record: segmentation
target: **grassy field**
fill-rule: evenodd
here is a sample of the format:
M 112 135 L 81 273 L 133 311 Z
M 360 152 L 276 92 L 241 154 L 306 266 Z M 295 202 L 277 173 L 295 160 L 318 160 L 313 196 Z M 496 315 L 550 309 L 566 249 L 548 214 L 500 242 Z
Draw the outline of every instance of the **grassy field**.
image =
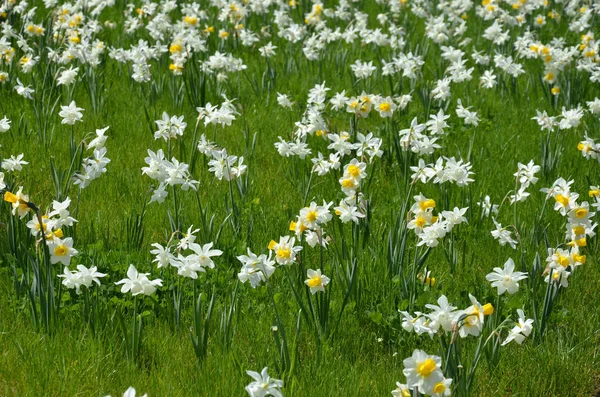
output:
M 166 28 L 157 59 L 147 59 L 152 76 L 148 82 L 136 82 L 131 59 L 121 63 L 109 56 L 146 40 L 153 47 L 158 40 L 145 28 L 164 13 L 118 1 L 98 14 L 100 30 L 94 33 L 92 10 L 71 5 L 60 20 L 60 5 L 48 10 L 41 1 L 29 20 L 9 1 L 0 20 L 14 27 L 15 36 L 4 35 L 16 55 L 0 65 L 9 78 L 0 87 L 0 116 L 11 120 L 11 128 L 0 136 L 2 159 L 22 153 L 27 163 L 18 173 L 4 169 L 5 191 L 15 193 L 20 186 L 44 215 L 52 211 L 52 201 L 71 197 L 70 213 L 79 222 L 63 230 L 79 252 L 69 263 L 95 267 L 107 276 L 80 295 L 62 284 L 63 264 L 50 264 L 44 248 L 53 243 L 25 227 L 36 215 L 14 216 L 8 201 L 0 209 L 3 232 L 0 242 L 0 396 L 120 396 L 130 385 L 149 396 L 242 395 L 251 379 L 245 371 L 268 367 L 270 376 L 284 381 L 285 396 L 388 396 L 398 382 L 405 383 L 403 360 L 419 349 L 442 358 L 445 377 L 452 378 L 454 395 L 593 396 L 600 393 L 600 329 L 598 241 L 588 229 L 584 264 L 572 270 L 567 287 L 544 283 L 547 249 L 566 248 L 565 230 L 570 218 L 553 210 L 556 200 L 539 189 L 551 187 L 559 177 L 574 181 L 570 189 L 583 201 L 596 202 L 588 192 L 600 184 L 598 160 L 584 158 L 577 146 L 585 137 L 597 138 L 600 120 L 586 102 L 600 96 L 599 84 L 577 66 L 588 58 L 581 49 L 565 62 L 553 85 L 544 78 L 553 61 L 519 55 L 512 46 L 531 28 L 535 41 L 559 57 L 562 46 L 551 39 L 565 38 L 564 48 L 579 48 L 582 35 L 598 26 L 597 10 L 590 6 L 590 28 L 579 34 L 567 28 L 583 11 L 570 15 L 570 3 L 531 4 L 531 9 L 516 9 L 508 2 L 492 2 L 513 18 L 523 13 L 527 23 L 505 27 L 510 37 L 499 46 L 481 35 L 500 15 L 484 21 L 476 3 L 465 9 L 466 32 L 438 43 L 425 36 L 433 28 L 417 10 L 420 5 L 429 16 L 443 15 L 449 28 L 453 11 L 410 0 L 402 3 L 351 2 L 348 10 L 367 13 L 363 37 L 348 41 L 334 37 L 315 60 L 307 60 L 302 46 L 325 28 L 311 19 L 324 20 L 328 28 L 344 31 L 358 20 L 331 17 L 306 0 L 291 8 L 274 1 L 263 15 L 250 9 L 256 2 L 235 3 L 248 12 L 241 20 L 217 20 L 221 8 L 232 11 L 228 4 L 200 2 L 202 12 L 180 7 L 163 15 L 178 23 Z M 331 219 L 323 228 L 331 239 L 327 248 L 311 248 L 303 237 L 295 245 L 304 247 L 292 265 L 277 265 L 275 273 L 257 288 L 238 280 L 241 264 L 237 257 L 246 253 L 267 254 L 269 242 L 291 234 L 290 225 L 304 206 L 332 201 Z M 418 335 L 404 330 L 402 311 L 423 312 L 442 295 L 461 310 L 471 305 L 469 294 L 495 307 L 476 337 L 458 338 L 463 316 L 452 331 Z M 195 281 L 177 274 L 175 265 L 157 268 L 151 244 L 176 245 L 193 224 L 199 244 L 211 243 L 223 253 Z M 410 208 L 419 192 L 435 201 L 435 213 L 465 207 L 467 222 L 456 226 L 430 250 L 407 225 Z M 322 176 L 311 172 L 317 152 L 329 155 L 327 135 L 348 131 L 354 143 L 358 132 L 382 138 L 383 157 L 370 160 L 352 153 L 340 158 L 340 168 Z M 168 186 L 164 203 L 149 202 L 157 183 L 142 173 L 148 150 L 162 150 L 190 166 L 190 177 L 198 182 L 197 191 Z M 304 158 L 280 156 L 273 143 L 296 140 L 310 90 L 319 83 L 331 89 L 319 111 L 325 126 L 300 138 L 313 151 Z M 396 97 L 411 94 L 412 102 L 383 119 L 374 108 L 366 118 L 331 109 L 329 99 L 344 90 L 348 98 L 364 94 Z M 444 157 L 471 162 L 474 182 L 465 185 L 414 181 L 409 167 Z M 415 117 L 421 124 L 442 109 L 450 118 L 431 155 L 402 150 L 399 134 Z M 345 168 L 354 157 L 366 162 L 366 175 L 359 185 L 366 203 L 357 222 L 343 223 L 333 209 L 346 197 L 339 186 Z M 196 149 L 201 134 L 231 154 L 244 157 L 245 174 L 229 182 L 209 172 L 209 157 Z M 86 148 L 97 129 L 106 127 L 107 170 L 84 189 L 70 182 L 93 151 Z M 473 79 L 452 83 L 450 97 L 435 101 L 431 92 L 453 62 L 442 58 L 443 45 L 461 49 Z M 527 276 L 516 294 L 500 296 L 485 278 L 496 267 L 501 267 L 510 257 Z M 133 297 L 114 283 L 126 277 L 129 264 L 163 283 L 153 294 Z M 242 59 L 246 70 L 228 73 L 225 82 L 197 66 L 217 51 Z M 533 118 L 538 110 L 556 116 L 581 104 L 584 114 L 575 128 L 542 130 Z M 196 108 L 222 104 L 226 95 L 238 112 L 230 126 L 205 126 Z M 542 166 L 526 200 L 511 204 L 518 164 L 531 161 Z M 382 73 L 383 64 L 410 52 L 421 56 L 424 63 L 416 79 Z M 514 249 L 493 239 L 494 221 L 476 204 L 488 195 L 500 208 L 495 217 L 519 243 Z M 472 53 L 511 55 L 526 71 L 515 79 L 491 61 L 489 67 L 475 63 Z M 77 56 L 67 65 L 49 60 L 49 51 L 92 51 L 98 39 L 105 44 L 95 68 Z M 153 136 L 163 112 L 185 118 L 184 135 L 167 141 Z M 297 44 L 281 37 L 274 11 L 280 8 L 307 31 Z M 517 319 L 517 308 L 535 323 L 522 344 L 500 345 Z M 319 268 L 332 279 L 323 292 L 309 293 L 306 270 Z M 181 61 L 172 47 L 180 37 L 201 39 L 206 50 L 194 50 Z M 83 111 L 82 121 L 68 126 L 57 113 L 73 99 Z M 407 43 L 400 49 L 364 39 L 376 29 Z M 358 80 L 350 67 L 357 59 L 378 66 L 372 76 Z M 459 100 L 478 114 L 478 126 L 468 125 L 455 112 Z M 74 84 L 58 85 L 56 77 L 71 66 L 80 68 Z M 248 48 L 236 37 L 242 29 L 256 32 L 259 41 Z M 498 85 L 484 90 L 479 80 L 487 69 L 496 73 Z M 31 100 L 17 94 L 17 79 L 36 90 Z M 540 28 L 534 25 L 536 15 L 561 14 Z M 290 110 L 279 106 L 276 93 L 287 94 L 294 103 Z M 41 56 L 30 72 L 24 71 L 22 57 Z M 257 50 L 271 42 L 278 48 L 267 60 Z M 26 33 L 30 23 L 46 28 L 40 37 Z M 138 20 L 142 27 L 127 34 L 128 18 Z M 21 34 L 32 48 L 27 52 L 16 44 Z M 180 76 L 169 65 L 184 62 Z M 376 15 L 387 14 L 388 22 L 380 26 Z M 191 339 L 200 336 L 199 351 L 195 351 Z M 422 282 L 427 270 L 436 282 Z M 78 14 L 84 18 L 72 26 L 68 25 Z M 230 32 L 227 39 L 219 38 L 219 30 Z M 592 36 L 586 48 L 597 48 Z M 206 315 L 212 297 L 212 316 Z M 333 10 L 338 3 L 320 6 Z

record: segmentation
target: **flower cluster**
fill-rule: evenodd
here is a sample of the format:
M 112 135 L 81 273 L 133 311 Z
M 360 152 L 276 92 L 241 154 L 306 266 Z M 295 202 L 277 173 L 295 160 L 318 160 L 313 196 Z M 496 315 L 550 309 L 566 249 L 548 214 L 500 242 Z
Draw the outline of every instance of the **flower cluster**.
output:
M 154 262 L 156 263 L 158 268 L 167 267 L 171 266 L 177 269 L 178 275 L 193 279 L 198 279 L 198 273 L 204 273 L 208 269 L 213 269 L 215 265 L 212 258 L 221 256 L 223 252 L 219 250 L 213 249 L 213 242 L 202 245 L 195 242 L 198 229 L 193 230 L 193 226 L 190 226 L 186 233 L 182 233 L 182 237 L 174 245 L 172 240 L 164 247 L 156 242 L 151 245 L 155 248 L 149 252 L 155 256 Z
M 216 126 L 219 123 L 221 127 L 230 126 L 239 114 L 231 101 L 225 98 L 225 101 L 219 106 L 213 106 L 210 102 L 205 105 L 207 106 L 197 108 L 198 114 L 199 112 L 198 120 L 203 120 L 205 126 L 212 125 Z
M 106 127 L 101 129 L 97 129 L 94 137 L 90 142 L 87 147 L 88 150 L 93 150 L 93 157 L 85 158 L 82 164 L 82 171 L 75 174 L 74 177 L 74 184 L 78 185 L 82 190 L 86 187 L 94 180 L 98 178 L 107 171 L 106 166 L 112 161 L 106 157 L 107 150 L 105 146 L 107 138 L 105 134 L 109 127 Z
M 494 226 L 495 224 L 496 229 L 491 231 L 491 235 L 498 241 L 501 246 L 505 246 L 507 243 L 511 248 L 516 249 L 518 241 L 513 238 L 511 232 L 507 227 L 503 227 L 501 223 L 497 222 L 495 218 L 493 218 Z
M 329 240 L 323 227 L 326 224 L 333 218 L 329 208 L 333 205 L 333 201 L 328 203 L 324 201 L 323 205 L 319 206 L 314 201 L 307 207 L 302 208 L 297 216 L 295 221 L 291 221 L 289 227 L 290 231 L 295 233 L 296 238 L 300 239 L 304 233 L 304 240 L 312 247 L 318 245 L 326 247 L 329 242 Z
M 214 173 L 216 178 L 219 180 L 225 179 L 226 181 L 230 181 L 239 178 L 245 173 L 247 166 L 243 164 L 244 158 L 233 155 L 228 155 L 226 149 L 219 150 L 213 150 L 208 153 L 212 158 L 208 163 L 210 172 Z
M 75 246 L 76 236 L 95 237 L 97 218 L 111 226 L 128 203 L 97 197 L 97 217 L 86 213 L 95 203 L 71 203 L 72 188 L 80 192 L 107 171 L 107 127 L 89 133 L 76 145 L 77 127 L 106 115 L 122 116 L 127 109 L 110 109 L 125 103 L 143 109 L 155 143 L 140 171 L 153 181 L 150 202 L 165 203 L 170 189 L 174 209 L 165 204 L 169 225 L 151 234 L 172 233 L 167 242 L 151 244 L 152 259 L 169 284 L 154 302 L 156 310 L 137 311 L 139 299 L 135 298 L 133 326 L 124 331 L 128 357 L 139 353 L 143 318 L 150 314 L 160 322 L 172 303 L 177 325 L 194 286 L 192 341 L 199 361 L 206 355 L 213 306 L 222 313 L 219 330 L 225 348 L 229 348 L 239 307 L 237 282 L 260 290 L 243 292 L 259 300 L 268 292 L 276 315 L 277 368 L 287 379 L 293 376 L 294 363 L 282 325 L 289 322 L 273 290 L 291 287 L 302 320 L 310 321 L 318 357 L 336 335 L 351 305 L 360 317 L 372 302 L 397 300 L 411 309 L 401 312 L 403 330 L 441 338 L 444 361 L 419 349 L 403 362 L 406 382 L 391 393 L 396 396 L 431 395 L 468 394 L 481 351 L 495 365 L 498 344 L 522 343 L 531 335 L 543 337 L 554 301 L 589 260 L 589 240 L 596 234 L 600 187 L 590 185 L 587 202 L 576 191 L 576 181 L 560 178 L 542 191 L 547 199 L 528 221 L 526 212 L 539 203 L 532 188 L 540 178 L 556 178 L 557 166 L 568 164 L 581 179 L 597 176 L 581 165 L 574 144 L 585 159 L 600 160 L 600 144 L 592 132 L 599 122 L 600 40 L 595 39 L 600 8 L 597 1 L 492 0 L 443 2 L 379 0 L 373 8 L 360 1 L 239 0 L 196 2 L 145 0 L 136 3 L 110 0 L 33 2 L 9 0 L 0 3 L 0 90 L 3 96 L 0 134 L 11 152 L 1 154 L 0 188 L 4 198 L 7 241 L 1 263 L 13 267 L 17 299 L 30 299 L 33 321 L 50 329 L 64 313 L 62 296 L 53 296 L 62 283 L 69 295 L 85 293 L 107 275 L 98 271 L 96 247 Z M 545 290 L 544 306 L 533 304 L 535 322 L 517 308 L 517 319 L 491 317 L 495 308 L 471 296 L 455 308 L 443 294 L 423 312 L 412 309 L 443 282 L 440 258 L 446 257 L 453 277 L 460 277 L 462 263 L 484 250 L 520 250 L 518 264 L 510 258 L 489 272 L 480 287 L 514 306 L 520 288 L 529 294 L 523 302 L 543 302 L 536 295 Z M 518 165 L 509 192 L 499 195 L 502 154 L 489 141 L 526 142 L 508 137 L 524 111 L 527 123 L 543 133 L 541 155 Z M 163 283 L 130 265 L 120 291 L 141 297 L 154 294 Z M 251 397 L 282 396 L 283 381 L 271 378 L 264 367 L 261 373 L 246 371 L 253 380 L 245 389 Z M 152 213 L 151 222 L 144 221 L 146 207 L 136 222 L 126 221 L 127 243 L 117 249 L 143 249 L 146 228 L 161 218 Z M 219 190 L 181 199 L 178 190 L 198 192 L 201 180 L 214 185 L 213 177 L 230 185 L 224 207 L 216 206 Z M 290 221 L 288 230 L 259 253 L 253 246 L 261 229 Z M 266 197 L 285 202 L 265 204 L 262 188 L 274 171 L 248 173 L 248 162 L 260 168 L 280 167 Z M 118 148 L 114 160 L 140 151 L 140 128 L 129 129 L 128 149 Z M 471 336 L 480 338 L 475 360 L 462 360 L 459 344 Z M 21 186 L 38 196 L 49 191 L 57 192 L 51 208 L 37 207 Z M 196 295 L 200 280 L 215 283 L 210 304 Z M 114 286 L 94 289 L 98 303 L 114 302 Z M 50 153 L 51 179 L 22 174 L 47 168 L 45 153 Z M 236 276 L 218 264 L 234 257 L 242 264 Z M 185 110 L 197 109 L 192 138 L 188 136 Z M 299 199 L 284 191 L 287 180 L 303 194 Z M 202 229 L 182 228 L 192 218 L 202 223 Z M 297 341 L 310 335 L 298 320 Z M 532 102 L 517 108 L 524 89 Z M 559 212 L 560 229 L 546 220 Z M 537 253 L 533 267 L 527 267 L 526 258 Z M 276 151 L 284 160 L 266 161 Z M 57 134 L 71 131 L 70 142 Z M 475 247 L 487 239 L 493 247 Z M 419 193 L 418 187 L 443 205 Z M 242 151 L 232 156 L 225 147 Z M 200 216 L 189 210 L 197 203 Z M 277 286 L 279 274 L 288 278 Z M 231 301 L 222 294 L 232 289 Z
M 155 122 L 158 128 L 158 129 L 154 134 L 154 138 L 157 139 L 163 138 L 165 142 L 172 139 L 177 139 L 178 136 L 183 136 L 185 129 L 187 125 L 184 121 L 184 116 L 170 116 L 165 112 L 163 112 L 161 120 L 156 120 Z
M 247 255 L 241 255 L 236 258 L 242 263 L 242 267 L 238 275 L 239 280 L 243 283 L 250 282 L 252 288 L 256 288 L 262 283 L 269 279 L 275 271 L 275 261 L 271 259 L 272 255 L 272 251 L 269 251 L 269 255 L 262 254 L 258 256 L 255 254 L 248 248 Z
M 555 202 L 554 209 L 566 218 L 566 230 L 565 237 L 567 249 L 559 248 L 548 248 L 547 265 L 544 273 L 547 274 L 545 281 L 563 287 L 568 287 L 568 278 L 576 268 L 586 262 L 586 256 L 582 252 L 587 245 L 587 238 L 595 236 L 595 230 L 598 224 L 592 222 L 595 212 L 590 212 L 590 204 L 586 201 L 578 203 L 579 194 L 571 191 L 572 180 L 568 181 L 559 177 L 550 188 L 541 189 L 546 195 L 546 199 L 554 198 Z M 590 191 L 590 197 L 596 197 L 594 186 Z M 591 205 L 598 207 L 597 201 Z
M 180 185 L 181 189 L 185 191 L 191 189 L 196 190 L 199 182 L 192 179 L 189 170 L 189 165 L 184 163 L 180 162 L 174 157 L 170 161 L 166 159 L 162 148 L 155 152 L 148 149 L 148 155 L 145 159 L 147 166 L 142 168 L 142 174 L 148 175 L 150 178 L 159 182 L 159 186 L 155 189 L 150 202 L 154 202 L 163 203 L 168 194 L 166 187 Z
M 56 237 L 63 238 L 63 233 L 62 229 L 64 226 L 71 227 L 78 221 L 71 216 L 69 209 L 71 202 L 70 198 L 67 197 L 64 201 L 61 202 L 54 200 L 52 206 L 52 211 L 41 217 L 42 224 L 41 226 L 37 217 L 34 217 L 25 225 L 30 229 L 32 236 L 39 236 L 42 229 L 46 240 L 52 240 Z M 5 201 L 7 198 L 14 200 L 18 195 L 18 194 L 12 197 L 8 191 L 5 195 Z
M 22 171 L 23 164 L 24 165 L 30 164 L 27 161 L 23 160 L 24 154 L 22 153 L 16 156 L 12 155 L 8 158 L 2 160 L 1 164 L 1 168 L 7 172 L 11 172 L 13 173 Z M 2 172 L 2 179 L 4 178 L 4 174 Z
M 523 163 L 518 163 L 518 171 L 514 175 L 517 179 L 518 187 L 516 191 L 510 198 L 510 202 L 513 203 L 525 201 L 530 194 L 530 193 L 525 190 L 531 185 L 535 184 L 538 180 L 535 174 L 540 171 L 541 167 L 534 164 L 532 159 L 527 165 L 521 164 Z
M 453 332 L 457 331 L 461 338 L 465 338 L 470 335 L 476 337 L 482 332 L 485 316 L 493 314 L 494 310 L 493 306 L 489 303 L 484 305 L 480 304 L 474 296 L 469 295 L 472 304 L 465 309 L 459 310 L 450 304 L 443 294 L 437 301 L 438 305 L 427 304 L 426 307 L 432 311 L 428 313 L 415 312 L 414 316 L 404 310 L 400 312 L 403 316 L 403 320 L 402 325 L 403 329 L 409 332 L 414 332 L 419 335 L 426 333 L 431 337 L 438 333 Z
M 466 186 L 474 181 L 471 177 L 474 173 L 471 171 L 472 167 L 470 162 L 463 163 L 462 159 L 457 160 L 453 157 L 449 158 L 443 157 L 439 157 L 434 164 L 427 164 L 423 159 L 419 159 L 418 165 L 409 167 L 412 172 L 411 179 L 416 182 L 417 180 L 423 183 L 427 183 L 431 181 L 436 184 L 441 184 L 447 182 L 454 183 L 458 186 Z
M 121 290 L 122 293 L 126 293 L 130 292 L 132 296 L 143 295 L 148 296 L 153 294 L 158 286 L 162 286 L 162 279 L 149 280 L 149 273 L 139 273 L 133 264 L 130 264 L 127 273 L 127 277 L 115 283 L 117 285 L 122 285 Z
M 367 177 L 366 170 L 366 164 L 356 159 L 354 159 L 344 167 L 343 175 L 339 180 L 342 192 L 347 196 L 341 200 L 338 206 L 334 208 L 335 212 L 343 223 L 351 221 L 358 224 L 360 219 L 366 217 L 366 202 L 360 190 L 362 180 Z
M 443 238 L 456 226 L 467 222 L 465 215 L 468 208 L 459 209 L 457 206 L 453 211 L 443 211 L 436 216 L 432 215 L 436 205 L 435 200 L 427 198 L 421 194 L 414 197 L 415 202 L 410 209 L 409 217 L 409 221 L 407 225 L 408 229 L 414 230 L 419 239 L 418 246 L 425 245 L 429 247 L 436 247 Z
M 81 287 L 90 288 L 95 283 L 100 286 L 100 278 L 104 277 L 107 275 L 97 271 L 97 267 L 95 266 L 88 268 L 83 265 L 77 265 L 77 271 L 71 272 L 67 265 L 64 269 L 64 273 L 57 276 L 63 279 L 62 284 L 69 289 L 75 289 L 77 294 L 81 294 Z
M 587 136 L 586 134 L 583 140 L 577 144 L 577 148 L 581 153 L 582 156 L 587 159 L 594 159 L 600 161 L 600 145 L 593 139 Z

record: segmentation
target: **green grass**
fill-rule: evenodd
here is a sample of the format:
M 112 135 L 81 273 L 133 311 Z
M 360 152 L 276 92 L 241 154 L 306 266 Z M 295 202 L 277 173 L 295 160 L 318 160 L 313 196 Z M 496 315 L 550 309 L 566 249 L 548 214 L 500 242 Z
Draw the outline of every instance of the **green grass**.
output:
M 119 396 L 129 385 L 150 396 L 242 395 L 250 379 L 244 370 L 268 367 L 272 377 L 283 377 L 271 328 L 276 318 L 266 285 L 254 290 L 240 283 L 231 347 L 220 341 L 219 322 L 240 266 L 236 258 L 250 248 L 257 254 L 266 252 L 269 241 L 287 233 L 289 223 L 303 206 L 311 161 L 280 157 L 273 145 L 279 135 L 287 139 L 304 110 L 308 89 L 324 81 L 332 94 L 345 89 L 348 95 L 358 95 L 368 83 L 368 93 L 407 94 L 408 80 L 394 81 L 392 93 L 387 77 L 377 76 L 365 83 L 353 81 L 349 65 L 356 59 L 389 59 L 389 50 L 377 51 L 372 46 L 330 45 L 324 60 L 310 63 L 303 58 L 301 47 L 288 45 L 273 35 L 278 54 L 272 63 L 277 71 L 276 87 L 255 92 L 245 75 L 231 75 L 227 84 L 207 83 L 207 102 L 221 103 L 221 92 L 234 99 L 243 115 L 229 127 L 217 130 L 217 143 L 233 154 L 246 157 L 249 187 L 244 199 L 237 197 L 243 231 L 237 236 L 226 221 L 229 185 L 212 177 L 202 156 L 196 162 L 194 176 L 200 183 L 197 195 L 216 228 L 225 224 L 216 247 L 224 251 L 215 268 L 201 278 L 200 290 L 217 294 L 206 359 L 199 365 L 190 342 L 192 319 L 191 283 L 186 279 L 180 330 L 173 327 L 171 289 L 175 275 L 156 269 L 149 252 L 153 243 L 165 244 L 171 232 L 167 212 L 173 210 L 172 191 L 164 205 L 152 204 L 145 207 L 142 245 L 127 240 L 127 222 L 140 215 L 151 194 L 152 181 L 141 173 L 147 151 L 167 147 L 152 137 L 145 114 L 153 121 L 165 111 L 170 115 L 184 115 L 188 126 L 184 137 L 174 148 L 174 156 L 187 163 L 194 144 L 192 137 L 197 111 L 187 96 L 181 106 L 174 106 L 168 87 L 191 78 L 186 69 L 182 78 L 169 76 L 167 54 L 151 67 L 156 84 L 165 86 L 152 100 L 149 86 L 130 81 L 128 68 L 108 58 L 95 71 L 104 82 L 104 107 L 94 113 L 85 84 L 78 83 L 73 97 L 84 110 L 84 122 L 74 126 L 77 142 L 94 129 L 108 126 L 108 172 L 80 193 L 74 241 L 80 253 L 76 263 L 93 264 L 108 275 L 97 290 L 103 307 L 100 330 L 93 336 L 83 320 L 81 299 L 69 291 L 62 291 L 59 323 L 53 335 L 33 327 L 27 297 L 16 297 L 7 237 L 0 238 L 0 396 Z M 549 187 L 556 178 L 575 179 L 574 189 L 586 200 L 589 186 L 599 184 L 597 163 L 584 159 L 576 149 L 584 131 L 597 131 L 600 122 L 587 114 L 578 129 L 558 132 L 559 163 L 529 190 L 532 197 L 517 206 L 516 219 L 524 240 L 516 251 L 500 245 L 489 235 L 494 226 L 491 219 L 481 219 L 475 202 L 487 194 L 498 204 L 513 187 L 517 162 L 542 162 L 541 145 L 546 136 L 531 119 L 537 109 L 547 109 L 551 115 L 600 95 L 597 85 L 565 87 L 555 108 L 540 83 L 541 61 L 522 60 L 528 73 L 519 78 L 514 92 L 507 86 L 485 92 L 478 87 L 479 68 L 471 82 L 453 86 L 449 112 L 451 127 L 441 141 L 442 149 L 424 160 L 431 162 L 442 155 L 472 162 L 475 182 L 467 187 L 416 184 L 411 192 L 436 199 L 438 211 L 469 206 L 469 225 L 461 225 L 455 235 L 459 264 L 453 272 L 440 246 L 432 250 L 426 264 L 437 279 L 433 288 L 420 285 L 413 311 L 420 310 L 443 294 L 460 309 L 469 305 L 469 292 L 483 302 L 496 303 L 496 294 L 484 276 L 510 257 L 530 268 L 537 252 L 545 259 L 547 246 L 543 239 L 528 242 L 545 200 L 540 187 Z M 350 254 L 359 263 L 357 280 L 337 332 L 325 346 L 320 361 L 310 324 L 303 322 L 296 338 L 299 307 L 281 270 L 269 281 L 291 345 L 297 352 L 293 373 L 285 376 L 285 396 L 389 395 L 396 381 L 404 381 L 402 361 L 416 348 L 439 355 L 438 340 L 402 331 L 398 308 L 405 308 L 399 285 L 388 270 L 387 239 L 407 198 L 409 177 L 386 143 L 384 157 L 366 168 L 372 179 L 365 193 L 371 204 L 369 239 L 363 235 Z M 585 265 L 577 269 L 556 302 L 544 338 L 528 338 L 521 347 L 513 343 L 501 348 L 497 366 L 482 357 L 475 380 L 474 395 L 557 396 L 588 396 L 596 394 L 600 378 L 600 310 L 596 300 L 600 273 L 595 257 L 599 243 L 591 237 Z M 38 133 L 33 106 L 8 85 L 0 86 L 0 114 L 14 121 L 11 130 L 1 137 L 1 157 L 22 153 L 29 163 L 18 176 L 18 184 L 44 210 L 55 197 L 49 159 L 53 158 L 61 169 L 69 166 L 69 127 L 62 126 L 56 112 L 50 122 L 54 130 L 52 142 L 45 146 Z M 132 318 L 131 297 L 120 293 L 113 283 L 124 277 L 129 263 L 166 281 L 153 300 L 146 298 L 142 355 L 136 362 L 128 359 L 114 309 L 124 307 L 127 322 Z M 438 66 L 440 50 L 431 44 L 425 57 L 424 75 L 413 92 L 413 102 L 392 120 L 396 130 L 408 127 L 415 116 L 423 123 L 429 112 L 418 99 L 418 90 L 442 77 L 444 67 Z M 324 256 L 325 270 L 339 282 L 350 262 L 343 241 L 350 242 L 350 225 L 326 227 L 333 240 Z M 307 199 L 340 202 L 339 175 L 314 176 Z M 564 243 L 563 217 L 547 208 L 541 222 L 549 248 Z M 234 48 L 230 41 L 224 50 L 244 59 L 247 75 L 260 81 L 265 66 L 256 49 Z M 195 194 L 179 191 L 182 226 L 202 225 Z M 475 109 L 482 119 L 478 128 L 464 127 L 453 111 L 458 98 Z M 386 140 L 386 123 L 374 114 L 359 122 L 358 131 L 370 131 Z M 515 298 L 502 298 L 503 317 L 529 302 L 526 281 Z M 127 47 L 139 39 L 108 30 L 99 36 L 114 47 Z M 350 130 L 349 114 L 326 112 L 331 132 Z M 423 22 L 409 17 L 404 23 L 417 32 L 407 38 L 410 48 L 422 47 Z M 467 34 L 479 49 L 492 50 L 477 33 L 482 22 L 474 19 Z M 289 93 L 298 104 L 292 112 L 278 107 L 275 92 Z M 513 209 L 505 202 L 497 219 L 505 226 L 514 223 Z M 319 267 L 319 251 L 309 249 L 303 258 L 305 268 Z M 325 141 L 309 136 L 312 153 L 327 152 Z M 339 288 L 331 292 L 335 317 L 345 296 Z M 564 26 L 550 26 L 543 33 L 544 40 L 565 33 Z M 100 20 L 122 21 L 122 10 L 105 11 Z M 0 222 L 6 226 L 11 216 L 6 202 L 0 211 Z M 477 341 L 465 339 L 465 357 L 472 357 Z M 245 26 L 259 31 L 263 19 L 251 16 Z M 363 6 L 373 17 L 382 10 L 375 3 Z M 211 138 L 214 130 L 200 126 L 198 131 Z M 18 74 L 25 84 L 33 84 L 31 75 Z M 414 253 L 415 236 L 409 234 L 409 252 Z M 208 41 L 211 55 L 218 47 L 214 38 Z M 38 66 L 32 75 L 40 80 L 44 66 Z M 75 201 L 79 191 L 74 186 L 68 194 Z M 542 299 L 545 285 L 532 292 Z M 414 154 L 409 160 L 413 166 L 419 160 Z M 569 32 L 569 43 L 579 39 Z M 255 135 L 255 149 L 248 144 Z M 245 125 L 250 138 L 244 141 Z

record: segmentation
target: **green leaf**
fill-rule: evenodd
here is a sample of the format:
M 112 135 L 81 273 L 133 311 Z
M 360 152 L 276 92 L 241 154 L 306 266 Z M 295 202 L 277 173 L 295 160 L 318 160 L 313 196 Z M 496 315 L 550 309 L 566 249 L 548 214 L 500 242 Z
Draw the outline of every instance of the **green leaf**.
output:
M 381 324 L 382 322 L 383 317 L 381 313 L 379 312 L 369 312 L 369 317 L 373 322 L 377 324 Z
M 409 301 L 408 299 L 404 299 L 403 301 L 398 304 L 398 310 L 402 310 L 403 311 L 407 310 L 409 306 Z

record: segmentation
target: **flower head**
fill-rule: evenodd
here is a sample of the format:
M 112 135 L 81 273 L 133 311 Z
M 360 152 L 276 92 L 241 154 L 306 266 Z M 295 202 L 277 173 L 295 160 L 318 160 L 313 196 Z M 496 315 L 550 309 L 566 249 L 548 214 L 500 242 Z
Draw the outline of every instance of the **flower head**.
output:
M 521 344 L 527 336 L 529 336 L 532 331 L 533 327 L 533 319 L 526 319 L 525 315 L 522 309 L 516 309 L 519 317 L 513 328 L 509 332 L 509 334 L 502 344 L 503 346 L 509 343 L 514 340 L 517 344 Z
M 308 268 L 307 273 L 308 280 L 305 280 L 305 284 L 309 287 L 312 294 L 314 294 L 319 291 L 324 292 L 324 287 L 331 281 L 328 277 L 322 274 L 320 269 L 314 270 Z
M 155 292 L 157 286 L 162 286 L 162 279 L 149 280 L 148 277 L 149 273 L 139 273 L 131 263 L 127 272 L 127 277 L 115 283 L 117 285 L 122 285 L 121 290 L 122 293 L 130 292 L 134 297 L 141 294 L 149 296 Z
M 511 295 L 517 292 L 519 287 L 518 281 L 527 278 L 527 274 L 522 272 L 514 271 L 514 261 L 510 257 L 505 263 L 503 268 L 495 267 L 493 272 L 489 273 L 485 278 L 492 283 L 492 287 L 498 288 L 498 295 L 502 295 L 507 291 Z
M 424 394 L 432 390 L 437 383 L 443 381 L 444 377 L 441 368 L 441 357 L 429 355 L 425 352 L 417 349 L 413 352 L 412 356 L 403 361 L 404 367 L 403 373 L 407 378 L 407 386 L 412 389 L 417 388 L 420 393 Z
M 62 124 L 73 125 L 78 121 L 82 121 L 83 114 L 80 112 L 85 109 L 77 107 L 75 101 L 71 101 L 71 103 L 67 106 L 61 106 L 61 111 L 59 112 L 59 116 L 62 117 Z
M 280 397 L 284 397 L 280 389 L 283 387 L 283 381 L 271 378 L 267 372 L 267 366 L 259 373 L 249 370 L 245 372 L 255 380 L 247 385 L 245 389 L 248 393 L 250 397 L 263 397 L 267 396 Z

